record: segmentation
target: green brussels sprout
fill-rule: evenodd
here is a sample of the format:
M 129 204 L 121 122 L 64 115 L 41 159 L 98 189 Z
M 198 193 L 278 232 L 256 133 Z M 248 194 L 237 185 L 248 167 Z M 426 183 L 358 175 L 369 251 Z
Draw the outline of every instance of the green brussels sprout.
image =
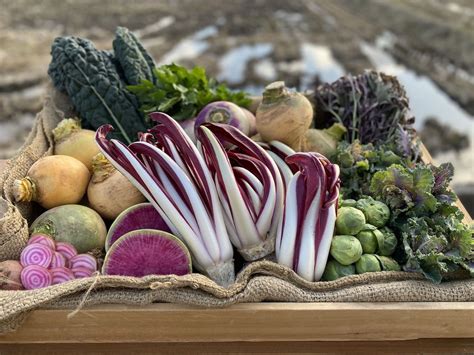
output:
M 378 259 L 375 255 L 371 254 L 363 254 L 360 258 L 356 263 L 355 265 L 357 273 L 360 274 L 368 272 L 376 272 L 381 271 L 381 267 L 380 263 Z
M 389 227 L 384 227 L 379 230 L 381 232 L 376 234 L 376 236 L 378 245 L 378 249 L 377 253 L 382 256 L 389 256 L 393 254 L 396 248 L 397 244 L 397 239 L 394 233 Z
M 322 279 L 326 281 L 332 281 L 342 277 L 351 275 L 355 274 L 355 267 L 353 264 L 347 265 L 343 265 L 338 262 L 335 260 L 330 260 L 327 264 L 325 270 L 323 274 Z
M 342 200 L 340 204 L 340 207 L 355 207 L 357 203 L 357 201 L 353 199 L 349 199 L 345 200 Z
M 380 233 L 382 232 L 378 231 L 376 227 L 370 224 L 366 224 L 363 228 L 356 236 L 356 237 L 360 242 L 362 246 L 363 252 L 366 254 L 372 254 L 376 252 L 378 244 L 377 240 L 376 233 Z
M 342 207 L 338 210 L 338 214 L 336 220 L 336 233 L 344 235 L 355 235 L 362 229 L 366 222 L 364 214 L 359 210 L 353 207 Z
M 376 255 L 375 255 L 379 261 L 381 265 L 383 271 L 401 271 L 401 268 L 399 264 L 392 258 L 384 256 Z
M 358 200 L 356 207 L 363 212 L 367 222 L 377 227 L 383 227 L 388 221 L 390 217 L 390 210 L 388 206 L 382 202 L 374 200 L 372 197 L 369 197 Z
M 361 244 L 358 239 L 353 236 L 347 235 L 337 235 L 332 238 L 330 252 L 331 256 L 342 265 L 349 265 L 357 261 L 361 256 L 363 252 Z

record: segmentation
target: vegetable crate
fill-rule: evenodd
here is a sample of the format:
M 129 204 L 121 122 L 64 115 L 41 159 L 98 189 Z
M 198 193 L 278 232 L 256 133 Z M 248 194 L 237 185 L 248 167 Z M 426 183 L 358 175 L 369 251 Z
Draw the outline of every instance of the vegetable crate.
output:
M 135 36 L 125 28 L 118 28 L 111 52 L 97 50 L 90 40 L 63 36 L 54 40 L 48 73 L 51 81 L 32 131 L 19 154 L 5 163 L 0 178 L 0 350 L 15 351 L 83 353 L 89 351 L 123 353 L 160 351 L 188 352 L 193 350 L 238 352 L 358 350 L 386 351 L 392 345 L 399 351 L 474 351 L 474 269 L 472 220 L 449 186 L 454 170 L 451 164 L 435 166 L 427 150 L 417 138 L 404 89 L 395 77 L 372 71 L 317 86 L 313 92 L 304 94 L 287 89 L 282 81 L 269 84 L 259 98 L 250 98 L 245 92 L 236 92 L 208 77 L 202 67 L 189 70 L 176 64 L 157 66 Z

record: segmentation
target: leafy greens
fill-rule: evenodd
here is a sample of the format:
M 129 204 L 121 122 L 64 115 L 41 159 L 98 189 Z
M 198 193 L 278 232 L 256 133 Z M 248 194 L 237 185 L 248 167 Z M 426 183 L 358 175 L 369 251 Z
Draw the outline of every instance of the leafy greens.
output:
M 127 87 L 129 91 L 137 96 L 141 105 L 141 110 L 145 113 L 149 113 L 157 111 L 167 113 L 176 120 L 183 120 L 195 117 L 202 108 L 207 104 L 214 101 L 230 101 L 240 106 L 246 107 L 250 104 L 250 100 L 244 92 L 233 92 L 224 85 L 218 83 L 213 79 L 209 79 L 206 75 L 204 68 L 200 67 L 195 67 L 190 70 L 173 63 L 174 64 L 164 65 L 159 67 L 154 70 L 154 75 L 156 78 L 156 84 L 148 80 L 143 80 L 137 85 L 131 85 Z

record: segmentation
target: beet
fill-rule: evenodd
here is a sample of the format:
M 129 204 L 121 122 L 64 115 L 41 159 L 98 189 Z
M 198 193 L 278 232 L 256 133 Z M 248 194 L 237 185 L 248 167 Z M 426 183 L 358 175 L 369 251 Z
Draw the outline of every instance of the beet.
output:
M 143 229 L 129 232 L 118 239 L 110 248 L 105 257 L 103 265 L 102 273 L 106 275 L 116 275 L 140 277 L 148 275 L 166 275 L 170 274 L 183 275 L 190 273 L 192 269 L 190 253 L 182 241 L 171 234 L 159 230 Z
M 161 230 L 167 232 L 171 232 L 164 220 L 156 210 L 151 203 L 141 203 L 128 208 L 117 217 L 111 226 L 108 232 L 105 244 L 105 250 L 107 251 L 116 240 L 130 231 L 142 229 L 150 229 Z

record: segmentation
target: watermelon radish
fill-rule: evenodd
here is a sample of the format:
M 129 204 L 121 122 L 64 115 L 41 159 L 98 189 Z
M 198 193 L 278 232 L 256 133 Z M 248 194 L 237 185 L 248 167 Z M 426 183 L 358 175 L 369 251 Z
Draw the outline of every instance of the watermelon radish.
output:
M 192 269 L 190 253 L 182 241 L 171 234 L 160 230 L 144 229 L 129 232 L 118 239 L 110 248 L 107 253 L 103 264 L 102 273 L 106 275 L 116 275 L 140 277 L 148 275 L 166 275 L 170 274 L 183 275 L 190 273 Z
M 118 238 L 131 231 L 141 229 L 150 229 L 161 230 L 166 232 L 170 232 L 170 230 L 163 219 L 151 203 L 141 203 L 128 208 L 124 211 L 115 219 L 108 232 L 105 244 L 105 250 L 108 251 L 111 246 Z

